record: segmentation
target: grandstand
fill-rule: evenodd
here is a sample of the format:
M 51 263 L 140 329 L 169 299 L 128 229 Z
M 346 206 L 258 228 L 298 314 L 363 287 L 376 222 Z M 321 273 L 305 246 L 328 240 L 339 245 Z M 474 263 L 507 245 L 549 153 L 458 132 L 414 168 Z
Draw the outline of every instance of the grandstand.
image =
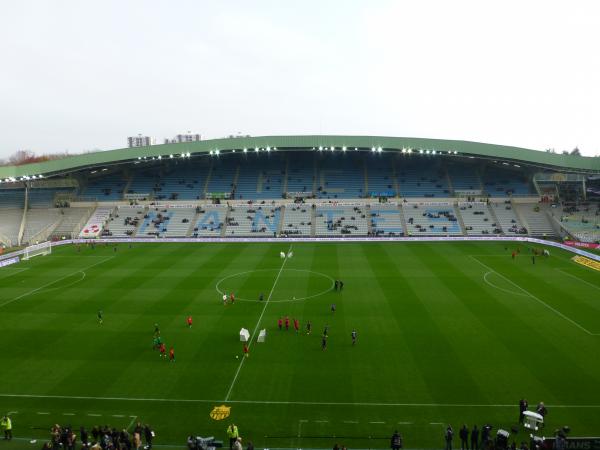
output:
M 98 154 L 91 163 L 88 155 L 66 158 L 39 176 L 35 183 L 19 176 L 27 171 L 26 167 L 1 167 L 0 206 L 3 216 L 0 232 L 5 243 L 24 243 L 41 236 L 59 237 L 77 234 L 94 210 L 115 212 L 106 223 L 95 224 L 102 235 L 116 237 L 254 237 L 271 235 L 332 236 L 490 235 L 573 236 L 589 241 L 597 238 L 597 221 L 588 214 L 578 220 L 548 205 L 561 206 L 562 201 L 585 201 L 585 173 L 600 170 L 590 158 L 552 155 L 516 148 L 464 142 L 398 138 L 337 136 L 293 136 L 214 140 L 187 144 L 183 153 L 175 143 L 130 151 L 115 150 Z M 304 203 L 289 204 L 290 199 L 302 199 Z M 214 203 L 230 202 L 224 207 Z M 381 199 L 394 201 L 387 205 Z

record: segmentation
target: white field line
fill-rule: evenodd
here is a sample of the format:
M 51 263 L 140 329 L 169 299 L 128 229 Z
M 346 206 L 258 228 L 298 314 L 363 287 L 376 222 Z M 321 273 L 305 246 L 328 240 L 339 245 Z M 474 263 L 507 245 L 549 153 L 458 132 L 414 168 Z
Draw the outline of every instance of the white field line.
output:
M 48 415 L 51 413 L 47 412 L 38 412 L 35 414 L 42 415 Z
M 491 274 L 496 272 L 490 271 L 489 271 L 484 274 L 483 278 L 486 283 L 487 284 L 492 287 L 493 287 L 502 291 L 513 295 L 517 295 L 527 297 L 528 295 L 521 292 L 509 290 L 496 285 L 488 280 L 487 277 Z
M 506 404 L 472 404 L 450 403 L 397 403 L 391 402 L 387 403 L 371 402 L 321 402 L 299 401 L 244 400 L 243 400 L 229 400 L 228 403 L 235 404 L 268 405 L 331 406 L 355 406 L 378 407 L 446 407 L 487 408 L 515 408 L 514 403 Z M 215 403 L 222 402 L 222 400 L 206 399 L 146 398 L 122 397 L 103 397 L 81 396 L 42 395 L 32 394 L 0 394 L 0 398 L 54 399 L 73 400 L 123 401 L 138 402 L 179 403 Z M 572 409 L 600 409 L 600 404 L 579 405 L 575 404 L 547 404 L 546 407 Z
M 100 414 L 90 413 L 86 414 L 91 417 L 99 417 L 103 416 Z
M 373 424 L 385 424 L 385 422 L 383 421 L 371 421 L 368 423 Z
M 398 422 L 398 425 L 410 425 L 414 423 L 412 422 L 404 421 L 402 422 Z
M 4 276 L 0 276 L 0 280 L 7 278 L 12 276 L 23 272 L 24 271 L 29 270 L 29 268 L 14 268 L 12 269 L 17 271 Z M 0 274 L 2 273 L 0 270 Z
M 0 307 L 4 306 L 11 303 L 35 293 L 42 289 L 52 285 L 77 273 L 82 272 L 103 263 L 108 261 L 114 258 L 114 256 L 111 256 L 101 261 L 96 263 L 77 270 L 53 281 L 18 296 L 10 300 L 3 302 L 5 303 L 0 303 Z
M 329 423 L 329 421 L 327 420 L 316 420 L 313 422 L 318 423 Z
M 128 432 L 132 426 L 137 418 L 137 416 L 130 416 L 131 418 L 131 420 L 126 429 Z
M 248 349 L 250 349 L 255 337 L 258 330 L 263 317 L 271 298 L 278 281 L 288 259 L 287 255 L 284 259 L 268 296 L 262 310 L 249 341 L 248 345 Z M 224 400 L 225 401 L 229 401 L 230 395 L 235 384 L 237 380 L 238 376 L 246 358 L 242 355 L 242 359 L 237 369 Z M 290 253 L 292 248 L 292 243 L 290 246 L 286 255 Z
M 584 327 L 572 319 L 568 317 L 559 311 L 526 290 L 511 280 L 488 266 L 475 257 L 470 255 L 472 259 L 490 271 L 495 273 L 499 276 L 503 278 L 521 291 L 547 308 L 556 314 L 560 317 L 574 325 L 578 328 L 583 331 L 589 335 L 594 336 L 600 335 L 600 333 L 593 333 L 588 330 Z
M 597 285 L 589 282 L 581 278 L 564 271 L 560 269 L 556 268 L 555 270 L 577 280 L 578 280 L 596 289 L 600 290 L 600 286 Z
M 343 423 L 350 424 L 357 424 L 360 422 L 356 421 L 345 420 L 344 422 L 343 420 Z
M 63 413 L 64 416 L 75 416 L 75 414 L 73 413 Z

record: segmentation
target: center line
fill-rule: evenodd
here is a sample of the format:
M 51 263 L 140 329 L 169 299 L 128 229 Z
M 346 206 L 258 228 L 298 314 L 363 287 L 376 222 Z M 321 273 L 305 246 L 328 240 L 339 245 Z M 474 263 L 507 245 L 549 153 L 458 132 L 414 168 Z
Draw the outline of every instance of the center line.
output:
M 263 317 L 271 298 L 277 283 L 283 270 L 286 263 L 289 258 L 286 256 L 283 261 L 270 292 L 267 298 L 254 330 L 250 338 L 250 341 L 248 345 L 249 350 L 254 340 L 254 338 L 258 330 Z M 228 391 L 225 397 L 224 401 L 228 401 L 233 388 L 235 384 L 241 369 L 244 363 L 246 358 L 243 356 L 241 361 L 238 367 Z M 292 248 L 292 244 L 291 243 L 286 255 L 290 253 Z

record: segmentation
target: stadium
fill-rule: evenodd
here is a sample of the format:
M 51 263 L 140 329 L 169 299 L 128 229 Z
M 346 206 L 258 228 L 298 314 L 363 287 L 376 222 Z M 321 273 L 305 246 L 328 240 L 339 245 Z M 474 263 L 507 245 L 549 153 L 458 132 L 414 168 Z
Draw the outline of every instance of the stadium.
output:
M 133 433 L 137 423 L 153 425 L 156 447 L 184 447 L 188 436 L 211 436 L 226 442 L 226 426 L 235 422 L 243 439 L 261 448 L 389 448 L 391 434 L 398 429 L 406 448 L 438 448 L 449 425 L 454 429 L 456 446 L 462 424 L 490 426 L 482 446 L 501 448 L 564 432 L 577 436 L 597 436 L 600 413 L 599 313 L 600 159 L 473 142 L 397 137 L 315 135 L 240 137 L 92 152 L 34 164 L 0 167 L 0 327 L 4 346 L 0 394 L 0 411 L 6 411 L 20 428 L 7 448 L 31 448 L 30 442 L 47 439 L 52 423 L 90 429 L 107 426 Z M 533 419 L 527 428 L 519 409 L 519 399 L 527 399 Z M 175 356 L 156 349 L 159 336 Z

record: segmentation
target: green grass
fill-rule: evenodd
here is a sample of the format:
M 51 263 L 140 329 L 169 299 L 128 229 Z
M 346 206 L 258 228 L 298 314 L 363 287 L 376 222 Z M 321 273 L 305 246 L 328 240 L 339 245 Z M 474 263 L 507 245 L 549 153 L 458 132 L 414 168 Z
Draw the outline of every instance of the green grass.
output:
M 0 365 L 0 412 L 17 411 L 13 416 L 14 433 L 20 439 L 0 445 L 5 449 L 32 447 L 27 440 L 47 438 L 50 424 L 129 426 L 134 419 L 149 423 L 156 429 L 158 445 L 184 445 L 187 434 L 215 435 L 224 440 L 227 423 L 235 421 L 243 437 L 264 448 L 331 448 L 336 441 L 351 448 L 387 448 L 389 435 L 397 428 L 403 433 L 406 448 L 440 448 L 445 424 L 491 424 L 508 428 L 516 423 L 519 399 L 524 395 L 532 406 L 542 400 L 549 406 L 547 431 L 568 424 L 576 435 L 598 435 L 600 419 L 600 301 L 600 273 L 572 263 L 568 253 L 551 249 L 551 256 L 532 265 L 528 247 L 521 244 L 521 255 L 513 262 L 509 253 L 518 244 L 474 243 L 302 243 L 293 245 L 294 256 L 284 264 L 278 255 L 288 244 L 231 243 L 225 244 L 141 244 L 91 248 L 61 247 L 49 255 L 0 270 L 0 327 L 2 358 Z M 152 348 L 153 323 L 158 322 L 165 342 L 175 346 L 177 362 L 167 364 Z M 244 360 L 238 334 L 241 326 L 253 330 L 267 328 L 267 343 L 251 343 L 250 357 Z M 284 315 L 313 323 L 313 334 L 277 331 L 277 318 Z M 230 405 L 232 416 L 222 422 L 208 417 L 213 406 Z M 237 292 L 238 302 L 224 307 L 215 286 L 220 280 L 222 290 Z M 327 350 L 322 352 L 319 337 L 326 323 L 330 330 Z M 343 293 L 331 291 L 331 278 L 345 281 Z M 353 348 L 349 335 L 356 327 L 359 343 Z M 96 311 L 104 310 L 104 325 L 97 324 Z M 191 330 L 184 323 L 188 313 L 195 319 Z M 265 302 L 256 302 L 259 293 L 264 292 Z M 521 430 L 517 443 L 528 434 Z

